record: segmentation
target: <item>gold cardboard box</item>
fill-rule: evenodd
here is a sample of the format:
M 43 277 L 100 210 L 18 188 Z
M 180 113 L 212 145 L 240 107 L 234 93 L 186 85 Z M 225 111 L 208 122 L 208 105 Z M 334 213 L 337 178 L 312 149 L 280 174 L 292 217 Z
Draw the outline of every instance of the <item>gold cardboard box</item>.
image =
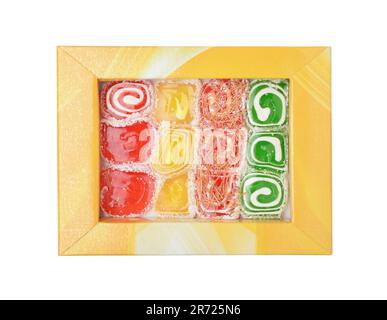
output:
M 331 64 L 330 47 L 216 47 L 212 48 L 196 47 L 78 47 L 62 46 L 57 48 L 58 88 L 58 176 L 59 198 L 59 255 L 130 255 L 207 254 L 332 254 L 331 183 Z M 212 222 L 198 222 L 104 221 L 99 220 L 99 114 L 98 81 L 106 79 L 174 78 L 286 78 L 290 80 L 289 103 L 289 156 L 291 221 L 264 222 L 260 221 Z

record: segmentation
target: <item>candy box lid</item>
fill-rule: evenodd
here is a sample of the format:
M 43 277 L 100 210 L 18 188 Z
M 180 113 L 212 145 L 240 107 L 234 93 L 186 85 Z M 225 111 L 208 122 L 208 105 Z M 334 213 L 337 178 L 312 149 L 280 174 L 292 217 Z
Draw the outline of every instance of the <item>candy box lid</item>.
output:
M 59 208 L 59 255 L 68 255 L 214 254 L 332 254 L 331 183 L 331 63 L 330 48 L 326 47 L 103 47 L 83 47 L 61 46 L 57 48 L 58 104 L 58 186 Z M 291 221 L 183 222 L 168 222 L 99 220 L 99 129 L 98 80 L 151 79 L 156 78 L 282 78 L 289 79 L 289 156 Z

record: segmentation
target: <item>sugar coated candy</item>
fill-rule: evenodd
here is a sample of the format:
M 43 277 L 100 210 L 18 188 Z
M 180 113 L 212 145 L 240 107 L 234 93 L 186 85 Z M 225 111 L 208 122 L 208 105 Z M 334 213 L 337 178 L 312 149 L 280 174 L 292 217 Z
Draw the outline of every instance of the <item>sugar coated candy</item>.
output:
M 249 138 L 247 150 L 247 156 L 248 164 L 252 167 L 256 169 L 280 171 L 286 170 L 287 163 L 286 140 L 286 136 L 281 132 L 260 132 L 256 133 L 253 133 Z
M 162 186 L 157 198 L 155 206 L 155 210 L 159 213 L 165 215 L 186 215 L 189 213 L 188 174 L 186 173 L 181 175 L 174 177 L 166 179 Z
M 200 91 L 199 102 L 200 121 L 202 126 L 208 126 L 220 128 L 232 128 L 241 126 L 243 121 L 243 107 L 244 95 L 246 87 L 246 81 L 241 79 L 210 79 L 205 81 L 204 80 Z
M 152 86 L 149 82 L 135 81 L 123 81 L 121 82 L 111 82 L 104 85 L 101 95 L 101 107 L 102 116 L 108 118 L 121 119 L 125 119 L 139 113 L 144 111 L 150 107 L 153 101 L 153 90 Z
M 249 91 L 248 104 L 247 103 L 248 118 L 250 125 L 254 127 L 264 127 L 281 126 L 285 124 L 287 120 L 287 107 L 288 101 L 287 92 L 288 88 L 287 81 L 283 81 L 277 82 L 269 80 L 257 80 L 250 83 Z
M 241 183 L 241 196 L 242 194 L 241 203 L 244 211 L 247 216 L 265 218 L 279 218 L 282 211 L 286 203 L 286 191 L 284 181 L 278 177 L 273 175 L 258 173 L 250 173 L 244 177 Z
M 200 130 L 199 143 L 199 149 L 200 165 L 206 168 L 223 170 L 229 168 L 236 168 L 240 166 L 244 153 L 246 141 L 246 130 L 242 129 L 208 128 L 204 128 Z
M 152 164 L 153 169 L 158 173 L 162 175 L 167 176 L 178 174 L 186 170 L 191 166 L 193 159 L 193 133 L 191 129 L 187 128 L 176 128 L 164 127 L 159 129 L 159 138 Z
M 196 84 L 190 82 L 176 81 L 162 81 L 156 84 L 157 103 L 154 112 L 154 116 L 157 121 L 168 121 L 173 124 L 189 124 L 193 119 L 193 114 L 196 95 Z
M 220 218 L 224 217 L 233 218 L 238 218 L 239 199 L 238 180 L 239 176 L 234 172 L 229 172 L 221 171 L 213 172 L 205 170 L 198 170 L 195 174 L 195 199 L 199 217 L 204 218 Z
M 144 121 L 139 121 L 123 127 L 114 127 L 105 123 L 101 123 L 100 134 L 101 155 L 107 160 L 117 164 L 130 162 L 139 163 L 145 162 L 150 158 L 154 142 L 154 129 L 150 122 Z
M 155 178 L 149 174 L 142 172 L 126 172 L 113 169 L 105 169 L 101 171 L 100 182 L 100 197 L 101 207 L 104 213 L 113 216 L 121 216 L 140 215 L 145 213 L 150 207 L 155 190 Z

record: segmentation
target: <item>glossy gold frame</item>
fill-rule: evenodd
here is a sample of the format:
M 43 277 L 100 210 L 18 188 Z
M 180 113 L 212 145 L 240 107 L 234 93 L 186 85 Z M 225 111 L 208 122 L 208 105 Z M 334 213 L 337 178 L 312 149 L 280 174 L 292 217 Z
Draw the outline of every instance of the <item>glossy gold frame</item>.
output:
M 146 254 L 332 254 L 331 184 L 331 75 L 330 48 L 324 47 L 217 47 L 213 48 L 195 47 L 57 47 L 58 76 L 58 176 L 59 198 L 59 255 L 123 255 Z M 133 78 L 290 78 L 290 194 L 292 222 L 161 222 L 112 222 L 99 220 L 99 135 L 98 80 Z

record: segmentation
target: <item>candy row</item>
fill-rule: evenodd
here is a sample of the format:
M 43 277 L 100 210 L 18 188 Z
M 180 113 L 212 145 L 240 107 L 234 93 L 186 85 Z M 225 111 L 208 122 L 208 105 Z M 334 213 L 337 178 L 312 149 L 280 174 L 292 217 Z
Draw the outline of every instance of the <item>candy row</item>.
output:
M 288 80 L 270 81 L 263 81 L 257 80 L 250 83 L 249 90 L 249 100 L 248 105 L 249 119 L 250 123 L 254 123 L 259 130 L 253 127 L 249 134 L 247 146 L 247 167 L 246 172 L 241 182 L 241 205 L 244 216 L 253 218 L 266 219 L 280 219 L 283 215 L 287 202 L 288 141 L 287 134 L 288 127 L 287 122 L 288 117 L 287 113 L 288 107 Z M 270 126 L 265 123 L 270 118 Z
M 287 171 L 287 81 L 231 79 L 207 79 L 199 80 L 127 81 L 102 83 L 100 96 L 101 116 L 100 138 L 101 153 L 100 205 L 103 216 L 124 217 L 193 217 L 217 219 L 236 219 L 242 216 L 252 218 L 278 218 L 285 204 L 286 194 L 285 179 Z
M 201 134 L 199 146 L 199 164 L 195 168 L 195 199 L 198 217 L 212 219 L 237 219 L 240 215 L 239 197 L 240 199 L 239 184 L 245 151 L 247 133 L 245 127 L 243 108 L 244 96 L 246 92 L 248 81 L 243 79 L 231 79 L 227 80 L 204 80 L 199 99 L 199 112 L 200 116 L 199 127 Z
M 101 120 L 110 122 L 116 126 L 123 126 L 130 120 L 138 117 L 149 116 L 156 122 L 167 121 L 176 125 L 197 125 L 201 127 L 230 128 L 245 126 L 245 103 L 246 105 L 246 117 L 248 126 L 253 129 L 269 129 L 285 127 L 287 123 L 287 114 L 288 86 L 287 81 L 263 80 L 256 80 L 250 81 L 243 79 L 206 79 L 204 80 L 188 80 L 128 81 L 103 83 L 100 96 Z

